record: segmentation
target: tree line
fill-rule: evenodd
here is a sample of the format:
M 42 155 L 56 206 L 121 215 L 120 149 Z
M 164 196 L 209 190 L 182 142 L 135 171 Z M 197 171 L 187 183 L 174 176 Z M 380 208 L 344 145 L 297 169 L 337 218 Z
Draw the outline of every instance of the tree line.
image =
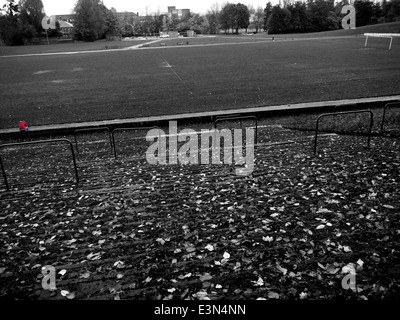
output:
M 201 34 L 216 34 L 221 32 L 238 34 L 242 30 L 251 30 L 255 32 L 266 31 L 271 34 L 314 32 L 333 30 L 341 28 L 341 21 L 344 15 L 340 12 L 344 5 L 349 4 L 348 0 L 344 0 L 335 3 L 335 0 L 315 0 L 299 1 L 283 0 L 283 5 L 274 5 L 267 1 L 265 8 L 256 8 L 239 3 L 225 3 L 220 9 L 217 4 L 212 6 L 205 15 L 192 13 L 179 18 L 165 14 L 155 14 L 140 18 L 127 13 L 121 17 L 114 8 L 108 9 L 101 0 L 77 0 L 74 10 L 74 37 L 79 40 L 92 41 L 103 38 L 108 34 L 125 36 L 144 35 L 154 35 L 163 32 L 174 31 L 183 32 L 191 30 Z M 20 0 L 17 4 L 15 0 L 7 0 L 7 4 L 0 10 L 0 37 L 7 45 L 19 45 L 24 43 L 24 39 L 29 39 L 45 35 L 41 23 L 45 13 L 42 0 Z M 356 25 L 360 26 L 395 21 L 400 21 L 400 0 L 384 0 L 380 3 L 376 3 L 370 0 L 355 0 L 353 4 L 356 10 Z M 49 30 L 49 36 L 57 36 L 62 35 L 58 21 L 55 30 Z
M 8 45 L 21 45 L 24 43 L 24 39 L 30 39 L 43 33 L 44 31 L 41 24 L 43 17 L 45 16 L 43 4 L 41 0 L 20 0 L 18 4 L 13 0 L 8 0 L 8 3 L 4 5 L 2 9 L 0 9 L 0 38 Z
M 336 2 L 333 0 L 309 0 L 306 2 L 299 1 L 293 2 L 286 1 L 282 7 L 278 6 L 273 6 L 269 1 L 264 10 L 264 29 L 274 34 L 285 33 L 292 33 L 315 32 L 334 30 L 341 28 L 341 21 L 345 15 L 341 13 L 342 7 L 350 3 L 347 1 Z M 374 24 L 397 21 L 400 21 L 400 0 L 393 0 L 389 1 L 385 0 L 381 3 L 376 3 L 369 0 L 356 0 L 352 3 L 356 10 L 356 27 Z

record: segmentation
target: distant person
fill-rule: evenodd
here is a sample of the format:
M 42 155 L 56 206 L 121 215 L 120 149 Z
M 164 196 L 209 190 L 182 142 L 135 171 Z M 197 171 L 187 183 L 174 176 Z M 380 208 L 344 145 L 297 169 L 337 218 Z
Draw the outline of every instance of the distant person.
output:
M 19 126 L 20 132 L 30 131 L 29 130 L 27 123 L 25 121 L 21 121 L 19 122 Z

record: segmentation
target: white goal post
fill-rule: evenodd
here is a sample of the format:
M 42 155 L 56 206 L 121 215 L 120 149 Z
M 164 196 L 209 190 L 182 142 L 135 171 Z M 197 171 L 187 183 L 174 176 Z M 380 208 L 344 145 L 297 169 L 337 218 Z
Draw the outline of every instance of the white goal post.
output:
M 393 37 L 399 37 L 400 35 L 400 33 L 364 33 L 364 36 L 366 36 L 365 47 L 367 46 L 368 38 L 369 37 L 375 37 L 386 38 L 390 38 L 389 50 L 391 50 Z

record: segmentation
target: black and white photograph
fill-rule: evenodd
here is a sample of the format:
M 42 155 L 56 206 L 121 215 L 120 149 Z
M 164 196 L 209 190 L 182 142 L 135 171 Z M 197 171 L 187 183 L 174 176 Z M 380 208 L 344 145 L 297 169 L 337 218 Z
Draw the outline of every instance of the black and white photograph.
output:
M 0 0 L 0 300 L 5 306 L 7 301 L 110 301 L 107 309 L 118 308 L 124 299 L 133 318 L 160 319 L 266 318 L 268 308 L 279 306 L 280 315 L 313 306 L 310 302 L 356 303 L 359 309 L 371 303 L 400 301 L 400 0 L 248 0 L 244 2 L 212 0 L 194 1 L 166 0 Z M 340 312 L 332 304 L 320 313 Z M 59 303 L 52 313 L 62 315 Z

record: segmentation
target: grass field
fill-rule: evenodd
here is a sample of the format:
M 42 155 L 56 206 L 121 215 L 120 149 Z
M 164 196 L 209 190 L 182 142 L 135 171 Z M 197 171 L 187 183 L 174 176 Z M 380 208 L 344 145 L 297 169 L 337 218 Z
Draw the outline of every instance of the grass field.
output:
M 30 125 L 35 125 L 129 118 L 157 115 L 171 114 L 319 101 L 383 96 L 399 94 L 398 77 L 400 70 L 399 52 L 400 44 L 394 39 L 392 51 L 387 51 L 389 39 L 374 39 L 364 49 L 364 36 L 344 37 L 343 31 L 331 33 L 338 38 L 322 33 L 320 38 L 285 40 L 272 42 L 270 35 L 250 36 L 225 36 L 190 39 L 190 45 L 176 46 L 177 39 L 166 40 L 176 45 L 171 47 L 160 47 L 158 42 L 153 44 L 156 48 L 146 48 L 134 50 L 105 50 L 106 42 L 86 44 L 70 44 L 49 46 L 50 52 L 60 48 L 66 50 L 83 51 L 100 50 L 95 52 L 56 55 L 8 56 L 15 54 L 41 53 L 45 46 L 15 48 L 1 47 L 0 66 L 0 129 L 16 127 L 19 120 L 25 120 Z M 122 41 L 111 45 L 116 46 L 133 46 L 143 42 Z

